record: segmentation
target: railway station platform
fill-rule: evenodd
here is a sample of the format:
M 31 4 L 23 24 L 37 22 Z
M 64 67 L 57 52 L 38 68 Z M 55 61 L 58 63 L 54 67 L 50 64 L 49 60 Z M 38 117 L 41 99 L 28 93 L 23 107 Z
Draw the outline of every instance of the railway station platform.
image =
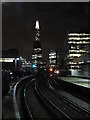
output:
M 88 78 L 77 77 L 73 76 L 75 77 L 71 76 L 67 76 L 69 77 L 61 77 L 61 79 L 72 83 L 77 85 L 85 87 L 90 88 L 90 79 Z

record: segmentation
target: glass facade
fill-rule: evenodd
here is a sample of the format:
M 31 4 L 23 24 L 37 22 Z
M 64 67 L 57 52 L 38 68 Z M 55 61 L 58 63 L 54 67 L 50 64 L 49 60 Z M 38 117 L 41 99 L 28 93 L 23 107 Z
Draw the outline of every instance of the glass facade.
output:
M 82 33 L 69 33 L 68 36 L 68 49 L 69 47 L 66 59 L 67 70 L 70 71 L 71 71 L 71 75 L 84 75 L 84 73 L 82 73 L 82 69 L 83 67 L 88 68 L 90 60 L 89 57 L 90 59 L 89 55 L 90 57 L 90 34 Z M 87 73 L 88 73 L 88 69 L 87 68 Z M 90 74 L 86 74 L 88 75 Z
M 59 67 L 59 52 L 55 51 L 56 50 L 51 50 L 49 53 L 49 67 L 53 67 L 54 68 Z

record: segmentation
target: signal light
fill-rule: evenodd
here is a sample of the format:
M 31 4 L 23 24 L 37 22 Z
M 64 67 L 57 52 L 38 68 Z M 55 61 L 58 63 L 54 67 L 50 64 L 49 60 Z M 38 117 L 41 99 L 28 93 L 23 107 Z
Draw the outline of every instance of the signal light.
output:
M 55 70 L 54 72 L 55 74 L 59 74 L 59 70 Z
M 53 68 L 48 69 L 50 70 L 51 73 L 53 70 Z
M 32 68 L 36 68 L 36 64 L 32 64 Z
M 56 74 L 59 74 L 59 70 L 58 71 L 57 69 Z
M 54 75 L 50 74 L 50 78 L 51 77 Z

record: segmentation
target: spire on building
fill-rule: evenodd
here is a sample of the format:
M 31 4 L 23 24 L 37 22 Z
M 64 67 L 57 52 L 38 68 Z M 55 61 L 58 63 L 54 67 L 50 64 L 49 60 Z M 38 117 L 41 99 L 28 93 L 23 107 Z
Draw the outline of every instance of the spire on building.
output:
M 38 31 L 39 27 L 39 20 L 36 20 L 35 30 L 36 28 Z

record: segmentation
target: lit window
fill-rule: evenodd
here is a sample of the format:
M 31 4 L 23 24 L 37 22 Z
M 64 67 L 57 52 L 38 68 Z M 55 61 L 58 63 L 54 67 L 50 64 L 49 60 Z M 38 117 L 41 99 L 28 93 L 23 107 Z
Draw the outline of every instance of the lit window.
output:
M 13 62 L 14 58 L 0 58 L 0 62 Z
M 39 58 L 42 58 L 42 55 L 38 55 Z
M 83 52 L 83 53 L 87 51 L 83 50 L 69 50 L 69 53 L 76 52 L 76 53 Z
M 80 57 L 82 55 L 80 54 L 69 54 L 68 57 Z
M 41 48 L 34 48 L 34 51 L 41 51 Z
M 38 41 L 40 39 L 36 36 L 35 35 L 35 40 Z
M 75 44 L 90 44 L 90 41 L 80 41 L 78 42 L 72 41 L 67 42 L 70 44 L 74 43 Z
M 56 56 L 49 56 L 49 58 L 56 58 Z
M 90 34 L 82 33 L 69 33 L 68 36 L 90 36 Z
M 48 54 L 51 56 L 56 55 L 56 53 L 54 52 Z
M 37 20 L 36 22 L 35 29 L 39 29 L 39 21 Z

